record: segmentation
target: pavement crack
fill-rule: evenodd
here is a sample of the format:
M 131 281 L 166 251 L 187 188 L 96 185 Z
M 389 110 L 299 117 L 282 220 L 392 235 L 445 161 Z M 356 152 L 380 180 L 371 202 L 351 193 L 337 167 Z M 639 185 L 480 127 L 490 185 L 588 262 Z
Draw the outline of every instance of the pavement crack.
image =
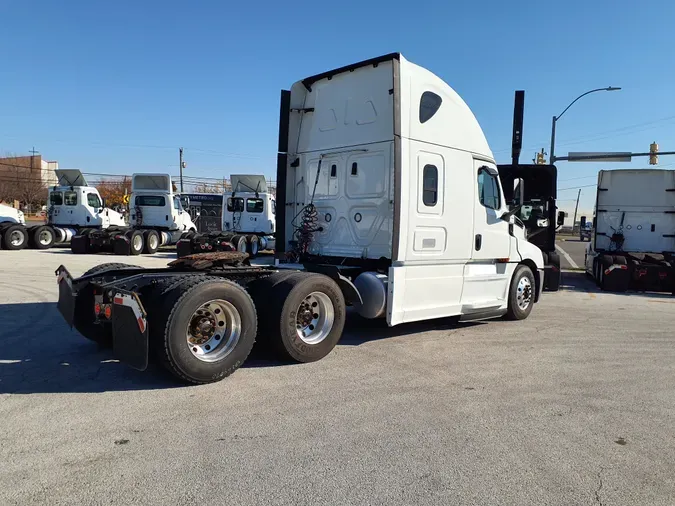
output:
M 600 497 L 600 493 L 603 487 L 603 481 L 602 474 L 605 468 L 601 467 L 597 474 L 598 483 L 598 487 L 595 491 L 595 502 L 601 506 L 605 506 L 604 505 Z

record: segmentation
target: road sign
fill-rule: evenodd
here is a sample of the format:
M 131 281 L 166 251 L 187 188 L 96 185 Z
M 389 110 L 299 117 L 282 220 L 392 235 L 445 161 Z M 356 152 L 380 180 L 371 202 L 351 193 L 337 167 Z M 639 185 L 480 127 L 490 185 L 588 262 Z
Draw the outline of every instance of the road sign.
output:
M 568 152 L 567 161 L 574 162 L 630 162 L 632 158 L 632 152 Z

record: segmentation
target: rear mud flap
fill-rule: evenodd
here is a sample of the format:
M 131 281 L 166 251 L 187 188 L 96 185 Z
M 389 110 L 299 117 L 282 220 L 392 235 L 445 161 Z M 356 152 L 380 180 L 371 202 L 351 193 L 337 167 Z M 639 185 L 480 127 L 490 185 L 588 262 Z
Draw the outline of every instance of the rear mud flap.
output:
M 131 249 L 129 240 L 123 236 L 119 236 L 112 239 L 113 251 L 115 255 L 124 255 L 128 256 L 131 255 Z
M 112 324 L 113 332 L 113 353 L 121 361 L 138 370 L 144 370 L 148 367 L 149 344 L 148 334 L 147 315 L 137 294 L 116 288 L 113 300 Z
M 64 266 L 60 266 L 56 271 L 58 287 L 59 289 L 59 297 L 57 307 L 59 311 L 67 323 L 71 328 L 73 327 L 75 303 L 76 296 L 73 289 L 73 279 L 72 277 Z

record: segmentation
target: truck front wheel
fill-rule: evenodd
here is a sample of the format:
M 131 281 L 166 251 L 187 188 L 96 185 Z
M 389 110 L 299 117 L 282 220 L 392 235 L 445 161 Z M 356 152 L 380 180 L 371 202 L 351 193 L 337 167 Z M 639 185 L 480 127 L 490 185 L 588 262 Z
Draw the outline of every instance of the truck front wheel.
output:
M 545 279 L 545 288 L 550 291 L 558 291 L 560 287 L 561 280 L 560 259 L 559 255 L 555 252 L 550 252 L 548 255 L 548 264 L 550 268 L 546 270 Z
M 257 331 L 257 318 L 255 306 L 247 292 L 239 285 L 230 281 L 210 278 L 200 281 L 188 277 L 184 283 L 178 283 L 165 294 L 157 329 L 154 338 L 161 359 L 169 371 L 184 381 L 200 384 L 218 381 L 230 375 L 244 363 L 254 344 Z
M 257 290 L 257 299 L 262 317 L 260 323 L 260 336 L 268 340 L 281 358 L 303 363 L 317 361 L 329 354 L 336 345 L 342 334 L 346 316 L 346 306 L 343 294 L 337 284 L 327 276 L 313 273 L 299 272 L 290 275 L 286 273 L 278 273 L 265 280 L 269 290 Z
M 534 276 L 530 268 L 522 264 L 517 266 L 511 281 L 508 298 L 508 304 L 506 316 L 508 320 L 522 320 L 528 317 L 532 309 L 534 303 L 536 286 Z

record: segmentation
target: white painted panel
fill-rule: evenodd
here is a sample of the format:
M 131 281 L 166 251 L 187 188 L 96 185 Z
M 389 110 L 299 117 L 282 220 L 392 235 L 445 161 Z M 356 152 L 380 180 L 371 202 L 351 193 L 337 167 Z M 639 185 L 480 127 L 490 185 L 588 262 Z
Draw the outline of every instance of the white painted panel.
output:
M 324 229 L 314 233 L 310 252 L 328 256 L 343 256 L 355 258 L 391 258 L 393 223 L 393 201 L 390 197 L 393 178 L 392 141 L 384 143 L 353 147 L 333 153 L 324 153 L 314 203 L 318 213 L 316 227 Z M 295 176 L 295 183 L 298 194 L 295 200 L 298 204 L 294 215 L 300 212 L 303 206 L 311 201 L 320 153 L 300 155 L 300 166 Z M 357 176 L 351 176 L 352 163 L 357 163 Z M 330 176 L 335 165 L 335 177 Z M 299 224 L 301 218 L 296 218 L 295 225 Z
M 516 267 L 516 263 L 492 263 L 488 264 L 470 263 L 464 267 L 464 287 L 461 299 L 462 305 L 472 305 L 479 307 L 487 303 L 490 307 L 495 300 L 502 300 L 505 304 L 509 281 Z
M 375 153 L 373 154 L 354 154 L 347 158 L 345 175 L 346 185 L 346 195 L 349 197 L 383 197 L 387 183 L 387 158 L 384 153 Z
M 460 300 L 462 291 L 464 264 L 447 264 L 445 265 L 414 265 L 390 268 L 389 273 L 391 279 L 395 281 L 389 285 L 391 304 L 388 303 L 388 321 L 390 325 L 407 322 L 450 316 L 460 314 Z
M 356 69 L 352 72 L 338 74 L 329 79 L 324 79 L 312 84 L 310 92 L 298 84 L 293 86 L 291 99 L 292 107 L 314 108 L 314 111 L 302 112 L 293 112 L 291 116 L 291 127 L 299 126 L 300 132 L 297 146 L 290 147 L 297 153 L 320 152 L 332 149 L 393 140 L 393 95 L 389 93 L 393 86 L 393 62 L 382 62 L 377 67 L 369 66 Z
M 445 228 L 424 227 L 420 227 L 415 230 L 414 239 L 413 250 L 418 253 L 441 253 L 445 251 L 447 234 Z

